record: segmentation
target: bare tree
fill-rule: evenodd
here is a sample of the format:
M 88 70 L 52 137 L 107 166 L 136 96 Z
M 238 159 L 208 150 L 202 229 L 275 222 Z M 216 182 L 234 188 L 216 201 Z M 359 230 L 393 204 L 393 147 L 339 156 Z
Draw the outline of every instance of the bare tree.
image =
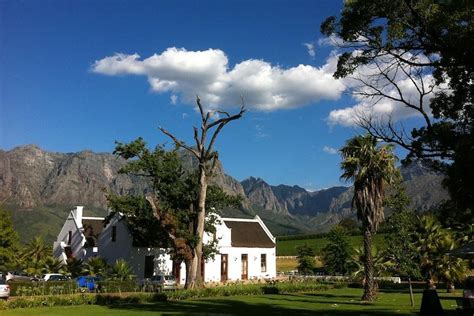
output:
M 191 266 L 186 270 L 188 274 L 186 288 L 201 287 L 203 282 L 200 272 L 202 268 L 203 240 L 206 212 L 206 199 L 209 182 L 215 171 L 218 158 L 218 154 L 213 148 L 219 134 L 227 124 L 242 117 L 245 111 L 244 105 L 242 99 L 242 105 L 238 113 L 232 115 L 224 111 L 215 111 L 215 112 L 205 111 L 200 100 L 197 96 L 196 101 L 201 118 L 201 123 L 200 130 L 194 126 L 194 134 L 195 146 L 190 146 L 165 129 L 159 126 L 160 131 L 172 139 L 176 146 L 184 149 L 191 153 L 197 160 L 198 164 L 199 187 L 198 194 L 198 213 L 196 225 L 194 225 L 194 233 L 198 240 L 197 244 L 194 250 Z M 211 119 L 216 112 L 218 114 L 222 117 L 215 120 Z

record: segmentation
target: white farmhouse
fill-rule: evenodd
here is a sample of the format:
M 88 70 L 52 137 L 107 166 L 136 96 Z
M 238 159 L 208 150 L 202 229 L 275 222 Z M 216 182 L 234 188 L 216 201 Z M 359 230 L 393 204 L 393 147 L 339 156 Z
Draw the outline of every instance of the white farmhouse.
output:
M 180 283 L 185 283 L 185 270 L 184 263 L 180 265 L 173 263 L 166 249 L 159 247 L 148 247 L 134 240 L 128 229 L 126 218 L 116 214 L 104 227 L 104 218 L 96 217 L 83 217 L 83 206 L 78 206 L 69 214 L 62 229 L 53 245 L 53 255 L 65 261 L 70 257 L 85 260 L 90 257 L 95 256 L 103 257 L 111 264 L 122 258 L 128 262 L 139 279 L 150 277 L 155 274 L 161 273 L 172 274 L 176 276 Z M 201 274 L 206 282 L 220 282 L 253 279 L 270 279 L 276 277 L 275 239 L 260 218 L 257 216 L 253 219 L 227 218 L 219 218 L 215 236 L 205 235 L 204 242 L 208 242 L 215 237 L 218 241 L 218 252 L 213 259 L 208 259 Z

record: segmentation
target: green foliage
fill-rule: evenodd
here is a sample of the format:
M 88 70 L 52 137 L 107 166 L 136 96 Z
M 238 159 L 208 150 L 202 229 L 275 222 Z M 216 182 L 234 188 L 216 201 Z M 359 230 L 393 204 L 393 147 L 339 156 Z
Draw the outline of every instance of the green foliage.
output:
M 6 271 L 15 268 L 16 263 L 15 260 L 16 254 L 19 248 L 19 239 L 17 234 L 13 227 L 13 224 L 10 212 L 7 211 L 0 208 L 0 271 Z
M 452 257 L 447 254 L 458 246 L 455 239 L 455 235 L 449 230 L 443 228 L 437 219 L 431 215 L 424 215 L 417 223 L 416 242 L 415 240 L 416 250 L 419 253 L 420 267 L 423 274 L 427 280 L 436 281 L 457 282 L 462 280 L 467 269 L 466 263 L 463 259 Z
M 30 275 L 34 275 L 39 276 L 43 274 L 43 273 L 47 273 L 53 270 L 58 271 L 62 271 L 62 266 L 61 262 L 51 256 L 52 250 L 50 246 L 45 245 L 43 238 L 41 236 L 37 236 L 32 239 L 20 252 L 18 261 L 21 268 Z
M 38 290 L 32 290 L 24 295 L 39 295 L 34 297 L 19 297 L 14 300 L 6 302 L 0 302 L 0 310 L 20 308 L 80 305 L 88 305 L 93 304 L 110 306 L 128 304 L 146 304 L 170 300 L 175 301 L 190 299 L 213 297 L 227 297 L 241 295 L 249 296 L 278 293 L 283 294 L 324 290 L 331 288 L 337 288 L 341 286 L 340 284 L 331 284 L 310 280 L 290 282 L 279 282 L 273 285 L 259 284 L 230 284 L 223 286 L 199 289 L 170 291 L 171 292 L 153 293 L 136 293 L 124 295 L 102 294 L 74 294 L 74 291 L 68 292 L 66 288 L 75 286 L 72 282 L 57 282 L 57 285 L 45 283 L 35 285 Z M 137 290 L 136 283 L 127 282 L 101 282 L 102 289 L 114 289 L 114 291 L 107 291 L 107 293 L 132 292 Z M 53 287 L 62 287 L 66 290 L 62 292 L 54 292 Z M 46 291 L 39 290 L 43 285 Z M 14 289 L 16 294 L 17 288 Z M 53 296 L 49 294 L 57 294 Z
M 128 280 L 132 280 L 135 276 L 131 268 L 128 263 L 128 262 L 123 259 L 117 259 L 115 263 L 111 268 L 110 277 L 114 280 L 124 281 Z
M 399 182 L 400 175 L 398 170 L 395 166 L 396 158 L 392 152 L 393 147 L 389 145 L 381 146 L 377 146 L 377 139 L 368 133 L 367 135 L 361 136 L 357 136 L 349 139 L 341 150 L 342 159 L 341 166 L 343 173 L 341 179 L 354 180 L 354 195 L 352 201 L 352 208 L 356 208 L 358 219 L 362 222 L 362 226 L 364 233 L 364 254 L 363 258 L 364 262 L 365 284 L 363 300 L 371 301 L 375 299 L 376 291 L 376 284 L 374 279 L 376 259 L 372 255 L 372 235 L 376 233 L 378 227 L 384 218 L 384 211 L 383 207 L 385 200 L 385 192 L 386 186 L 394 183 Z
M 67 259 L 66 266 L 64 267 L 66 274 L 67 274 L 73 278 L 85 274 L 84 268 L 84 264 L 82 260 L 73 257 Z
M 352 180 L 354 183 L 354 196 L 352 200 L 352 207 L 357 210 L 357 215 L 362 224 L 364 229 L 368 228 L 372 232 L 377 231 L 378 226 L 383 220 L 383 214 L 384 192 L 386 185 L 395 183 L 400 177 L 399 172 L 395 166 L 396 157 L 392 153 L 393 147 L 388 145 L 382 146 L 377 146 L 377 139 L 370 135 L 363 135 L 349 139 L 341 150 L 342 157 L 341 168 L 343 171 L 341 178 L 347 180 Z
M 366 282 L 365 269 L 364 271 L 365 256 L 366 258 L 364 247 L 359 247 L 355 248 L 351 251 L 351 257 L 349 260 L 348 264 L 351 275 L 354 279 L 361 281 L 364 283 Z M 378 277 L 385 276 L 387 273 L 385 253 L 381 251 L 375 247 L 372 247 L 371 253 L 373 265 L 373 273 L 374 277 Z
M 392 210 L 392 214 L 386 223 L 386 234 L 385 239 L 387 246 L 386 256 L 387 262 L 387 270 L 397 275 L 407 276 L 413 279 L 419 279 L 421 275 L 420 270 L 419 256 L 415 244 L 416 223 L 418 219 L 415 213 L 407 208 L 410 202 L 403 186 L 397 185 L 393 194 L 387 198 L 386 205 Z
M 425 119 L 425 125 L 412 130 L 410 135 L 405 134 L 402 127 L 397 134 L 395 125 L 375 127 L 372 131 L 385 140 L 401 145 L 409 151 L 407 162 L 414 158 L 421 158 L 446 174 L 444 184 L 449 190 L 451 201 L 444 206 L 449 210 L 443 214 L 449 216 L 448 225 L 462 226 L 471 224 L 472 214 L 474 207 L 474 190 L 470 189 L 474 175 L 474 80 L 474 63 L 472 57 L 472 48 L 474 44 L 473 1 L 447 1 L 359 0 L 345 2 L 340 18 L 330 17 L 321 25 L 321 32 L 328 36 L 339 36 L 343 41 L 344 53 L 340 56 L 335 76 L 341 78 L 350 75 L 361 66 L 382 60 L 379 70 L 392 66 L 413 73 L 410 79 L 418 80 L 426 74 L 432 74 L 435 80 L 435 97 L 430 99 L 430 112 L 426 106 L 418 111 Z M 375 89 L 383 89 L 384 80 L 375 83 Z M 390 95 L 377 95 L 377 102 L 384 98 L 390 98 Z M 390 64 L 383 62 L 383 58 L 390 59 Z M 426 94 L 426 84 L 422 92 Z
M 298 255 L 297 256 L 298 264 L 297 268 L 299 273 L 304 274 L 312 274 L 315 267 L 315 262 L 314 258 L 315 254 L 313 249 L 306 245 L 304 245 L 297 248 L 297 250 Z
M 94 276 L 104 277 L 107 276 L 110 267 L 104 258 L 97 256 L 93 257 L 91 257 L 85 262 L 84 267 L 84 272 L 89 275 Z
M 129 229 L 136 245 L 157 246 L 173 249 L 171 255 L 178 260 L 184 260 L 189 257 L 199 241 L 196 232 L 198 191 L 199 187 L 197 173 L 192 171 L 185 173 L 177 150 L 168 151 L 162 146 L 158 146 L 153 150 L 148 149 L 144 140 L 140 138 L 128 144 L 117 143 L 114 154 L 128 160 L 126 165 L 119 172 L 144 177 L 151 183 L 152 191 L 148 197 L 154 200 L 159 214 L 155 214 L 152 207 L 146 197 L 142 195 L 132 195 L 120 196 L 108 194 L 109 207 L 114 211 L 109 218 L 119 212 L 126 216 Z M 219 187 L 209 186 L 206 203 L 210 209 L 239 204 L 241 198 L 228 196 Z M 204 258 L 212 257 L 216 250 L 216 242 L 204 246 Z M 205 228 L 211 235 L 214 229 L 215 216 L 208 216 Z M 173 241 L 169 236 L 173 236 Z
M 322 257 L 324 267 L 328 274 L 333 275 L 345 275 L 349 272 L 349 268 L 348 263 L 350 256 L 350 247 L 345 230 L 345 229 L 339 226 L 337 226 L 331 230 L 327 237 L 329 241 L 327 245 L 323 248 Z
M 318 237 L 319 238 L 288 240 L 277 240 L 277 256 L 297 256 L 297 248 L 305 244 L 314 249 L 315 253 L 319 255 L 322 254 L 323 249 L 329 242 L 327 237 Z M 353 235 L 347 237 L 349 243 L 351 248 L 356 248 L 362 246 L 363 236 L 361 235 Z M 373 243 L 376 248 L 381 249 L 385 249 L 386 247 L 384 238 L 385 234 L 378 234 L 373 237 Z M 328 234 L 323 234 L 325 236 Z

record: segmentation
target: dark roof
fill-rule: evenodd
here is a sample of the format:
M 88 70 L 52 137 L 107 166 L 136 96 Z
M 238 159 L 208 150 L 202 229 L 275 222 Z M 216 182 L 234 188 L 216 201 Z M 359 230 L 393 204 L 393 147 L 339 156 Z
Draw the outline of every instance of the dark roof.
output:
M 104 227 L 104 220 L 102 219 L 82 219 L 83 231 L 84 235 L 86 238 L 91 237 L 95 240 L 97 241 L 98 238 L 102 231 Z
M 234 247 L 266 248 L 271 248 L 275 247 L 275 243 L 269 237 L 262 227 L 259 222 L 251 221 L 239 221 L 223 220 L 226 226 L 231 229 L 231 245 Z

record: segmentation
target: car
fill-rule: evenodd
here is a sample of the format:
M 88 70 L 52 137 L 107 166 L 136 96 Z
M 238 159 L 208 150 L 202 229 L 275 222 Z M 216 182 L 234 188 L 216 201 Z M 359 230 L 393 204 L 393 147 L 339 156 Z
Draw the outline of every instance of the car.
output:
M 10 294 L 10 285 L 7 284 L 6 281 L 0 279 L 0 298 L 3 299 L 7 300 L 9 298 Z
M 174 290 L 176 290 L 178 287 L 175 277 L 172 275 L 160 274 L 156 274 L 158 275 L 155 275 L 150 278 L 144 280 L 144 286 L 145 290 L 150 291 Z
M 10 271 L 12 272 L 7 272 L 6 276 L 6 280 L 7 282 L 16 281 L 30 281 L 33 279 L 25 273 L 21 271 Z
M 71 279 L 67 276 L 63 275 L 51 275 L 48 279 L 47 281 L 49 282 L 52 281 L 68 281 Z
M 46 281 L 50 280 L 50 278 L 54 276 L 55 277 L 59 277 L 64 276 L 63 274 L 55 273 L 47 273 L 49 274 L 45 274 L 40 278 L 44 281 Z

